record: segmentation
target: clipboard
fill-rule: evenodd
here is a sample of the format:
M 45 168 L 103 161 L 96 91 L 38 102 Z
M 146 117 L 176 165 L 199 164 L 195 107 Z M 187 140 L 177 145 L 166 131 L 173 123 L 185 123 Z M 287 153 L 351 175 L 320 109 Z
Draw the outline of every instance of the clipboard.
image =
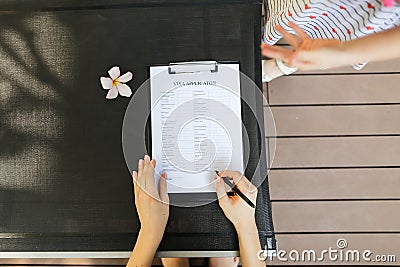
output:
M 168 72 L 170 75 L 177 74 L 197 73 L 202 72 L 209 72 L 213 73 L 218 72 L 218 64 L 222 64 L 215 61 L 193 61 L 191 62 L 184 62 L 170 63 L 168 68 Z
M 226 127 L 235 128 L 236 133 L 230 133 L 235 136 L 234 144 L 241 144 L 235 146 L 234 152 L 231 145 L 231 153 L 238 152 L 234 155 L 241 155 L 239 164 L 236 157 L 235 164 L 223 167 L 208 166 L 209 175 L 215 178 L 215 169 L 232 169 L 244 172 L 245 162 L 243 152 L 243 134 L 241 119 L 242 115 L 240 93 L 240 86 L 239 63 L 235 62 L 199 61 L 193 61 L 191 62 L 183 62 L 173 63 L 163 66 L 150 66 L 150 96 L 151 116 L 149 132 L 149 146 L 152 152 L 152 156 L 157 160 L 157 167 L 161 167 L 160 166 L 166 158 L 160 157 L 159 140 L 163 140 L 159 130 L 154 130 L 160 126 L 160 114 L 165 113 L 162 109 L 162 105 L 170 105 L 169 101 L 163 102 L 163 97 L 181 93 L 185 94 L 189 92 L 186 101 L 182 100 L 189 109 L 185 108 L 181 110 L 190 110 L 191 105 L 190 100 L 190 93 L 197 89 L 196 93 L 207 92 L 210 96 L 212 100 L 222 101 L 224 97 L 234 103 L 235 112 L 226 112 L 223 116 L 229 117 L 229 113 L 234 113 L 237 119 L 230 115 L 231 119 L 222 123 Z M 176 177 L 172 177 L 168 182 L 170 199 L 172 202 L 185 203 L 189 205 L 207 203 L 216 200 L 215 188 L 215 184 L 210 185 L 204 190 L 204 186 L 199 190 L 191 188 L 188 190 L 180 190 L 175 188 L 182 185 L 171 182 Z M 181 114 L 182 112 L 177 111 L 182 105 L 174 106 L 176 113 Z M 220 82 L 224 80 L 224 75 L 229 75 L 227 82 Z M 183 120 L 188 120 L 190 116 L 183 116 Z M 225 120 L 218 114 L 216 119 Z M 167 169 L 168 175 L 175 170 Z M 159 174 L 165 166 L 165 164 L 158 170 Z M 160 96 L 160 89 L 165 96 Z M 189 168 L 187 174 L 194 170 Z M 232 127 L 234 121 L 236 121 L 236 126 Z M 166 85 L 163 89 L 157 88 Z M 208 108 L 213 109 L 211 104 Z M 180 158 L 179 162 L 185 160 Z M 237 140 L 240 135 L 240 142 Z M 158 176 L 155 181 L 158 183 Z M 173 189 L 169 190 L 172 184 Z M 176 146 L 174 151 L 178 151 Z M 234 76 L 234 79 L 228 79 Z M 220 96 L 216 92 L 220 92 Z M 212 77 L 216 79 L 210 79 Z

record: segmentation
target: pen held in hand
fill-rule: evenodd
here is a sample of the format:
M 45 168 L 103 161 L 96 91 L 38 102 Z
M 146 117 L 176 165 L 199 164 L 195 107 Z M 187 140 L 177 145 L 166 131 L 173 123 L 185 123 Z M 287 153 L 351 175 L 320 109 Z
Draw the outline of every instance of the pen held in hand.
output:
M 230 187 L 233 192 L 234 192 L 246 202 L 250 207 L 255 208 L 255 206 L 253 202 L 244 194 L 240 191 L 238 187 L 230 181 L 228 177 L 221 177 L 225 183 L 226 184 Z M 218 176 L 219 176 L 218 173 L 220 172 L 216 171 L 215 171 Z

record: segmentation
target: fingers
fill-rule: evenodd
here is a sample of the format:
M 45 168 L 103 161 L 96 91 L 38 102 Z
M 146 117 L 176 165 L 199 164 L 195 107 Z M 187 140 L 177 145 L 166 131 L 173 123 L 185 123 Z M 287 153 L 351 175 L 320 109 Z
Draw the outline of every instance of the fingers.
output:
M 144 158 L 144 163 L 143 174 L 145 182 L 145 191 L 149 193 L 152 197 L 157 198 L 159 197 L 156 187 L 155 183 L 154 174 L 154 168 L 149 156 L 147 154 Z
M 166 182 L 167 174 L 165 173 L 163 173 L 160 178 L 159 183 L 159 192 L 161 201 L 163 201 L 165 203 L 169 203 L 169 197 L 167 191 L 167 180 Z
M 298 25 L 291 21 L 290 23 L 289 21 L 289 26 L 293 29 L 300 38 L 304 40 L 304 39 L 308 39 L 309 38 L 305 31 L 299 26 Z
M 219 173 L 220 178 L 221 177 L 227 177 L 232 178 L 235 184 L 239 183 L 242 179 L 240 178 L 244 177 L 242 173 L 237 171 L 226 170 Z
M 233 179 L 234 183 L 239 189 L 240 190 L 246 192 L 252 192 L 257 190 L 257 188 L 241 173 L 237 171 L 234 171 L 226 170 L 218 174 L 222 177 L 229 177 Z
M 149 162 L 151 162 L 151 164 L 153 167 L 154 169 L 156 166 L 156 161 L 157 160 L 153 159 Z
M 143 171 L 144 163 L 143 159 L 139 159 L 138 164 L 138 174 L 141 174 Z
M 241 190 L 241 187 L 246 188 L 246 185 L 248 188 L 249 182 L 243 175 L 243 174 L 237 171 L 234 171 L 226 170 L 220 173 L 219 172 L 219 176 L 224 177 L 228 177 L 233 179 L 235 185 L 237 185 Z
M 286 48 L 278 46 L 272 46 L 265 44 L 263 44 L 262 47 L 262 55 L 272 58 L 279 59 L 285 62 L 289 62 L 290 59 L 294 52 L 288 48 Z
M 225 188 L 225 184 L 221 178 L 218 178 L 216 184 L 216 191 L 219 203 L 221 207 L 222 207 L 228 204 L 229 203 L 229 199 L 226 192 Z
M 136 176 L 133 176 L 133 179 L 136 180 L 135 187 L 135 194 L 136 194 L 141 190 L 149 194 L 154 198 L 159 198 L 159 196 L 155 185 L 154 174 L 154 168 L 156 165 L 156 161 L 154 160 L 150 160 L 150 158 L 147 154 L 144 158 L 145 159 L 140 159 L 138 163 L 138 171 Z
M 301 40 L 299 40 L 297 36 L 293 34 L 292 34 L 285 30 L 282 26 L 278 25 L 275 28 L 289 44 L 295 48 L 296 48 L 301 44 Z
M 144 159 L 140 159 L 138 163 L 138 172 L 133 171 L 132 177 L 134 185 L 135 200 L 137 195 L 142 191 L 157 200 L 165 203 L 169 203 L 169 197 L 167 191 L 167 185 L 166 176 L 167 178 L 166 172 L 162 174 L 159 180 L 159 186 L 158 191 L 155 184 L 154 174 L 154 170 L 156 166 L 156 160 L 150 160 L 150 157 L 146 155 Z

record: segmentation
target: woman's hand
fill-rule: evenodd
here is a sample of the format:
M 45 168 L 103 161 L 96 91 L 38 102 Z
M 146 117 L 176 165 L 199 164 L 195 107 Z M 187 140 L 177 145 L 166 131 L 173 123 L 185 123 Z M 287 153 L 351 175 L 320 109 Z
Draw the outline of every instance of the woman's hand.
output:
M 137 211 L 141 224 L 141 228 L 133 251 L 127 265 L 129 267 L 137 266 L 150 267 L 152 263 L 155 253 L 162 239 L 168 219 L 169 213 L 169 200 L 167 192 L 166 174 L 161 175 L 159 183 L 159 191 L 156 187 L 154 177 L 154 169 L 156 165 L 156 161 L 151 159 L 146 155 L 144 159 L 140 159 L 138 163 L 138 172 L 134 171 L 132 176 L 134 184 L 135 203 Z
M 158 191 L 154 179 L 154 169 L 156 166 L 156 160 L 150 160 L 150 157 L 146 155 L 144 159 L 140 159 L 138 165 L 138 172 L 133 172 L 133 179 L 135 190 L 135 201 L 136 209 L 138 213 L 141 225 L 141 229 L 139 230 L 149 234 L 153 237 L 161 239 L 164 233 L 165 227 L 167 224 L 169 213 L 168 196 L 167 189 L 166 174 L 161 175 L 159 185 L 160 194 Z
M 223 171 L 218 174 L 217 186 L 216 189 L 218 197 L 219 204 L 224 212 L 225 216 L 231 221 L 237 230 L 243 229 L 255 225 L 255 209 L 251 207 L 240 197 L 238 195 L 230 196 L 227 195 L 225 187 L 225 183 L 221 177 L 226 177 L 233 178 L 234 183 L 240 191 L 244 194 L 256 205 L 257 192 L 257 188 L 244 176 L 240 172 L 234 171 Z
M 334 39 L 310 39 L 307 35 L 299 26 L 292 22 L 289 22 L 289 26 L 295 31 L 297 35 L 292 34 L 286 31 L 280 26 L 276 26 L 276 30 L 281 33 L 283 37 L 294 49 L 291 49 L 278 46 L 271 46 L 267 44 L 262 44 L 262 54 L 265 56 L 282 60 L 286 65 L 298 68 L 302 70 L 321 69 L 331 68 L 354 63 L 356 62 L 349 63 L 349 58 L 341 41 Z
M 234 183 L 240 191 L 244 194 L 256 205 L 257 193 L 257 188 L 244 176 L 240 172 L 232 171 L 223 171 L 218 174 L 219 177 L 217 183 L 216 189 L 219 201 L 219 204 L 223 210 L 227 218 L 232 222 L 236 229 L 238 235 L 239 241 L 240 254 L 243 267 L 265 267 L 265 262 L 259 260 L 257 256 L 261 248 L 258 231 L 255 220 L 255 209 L 251 207 L 241 198 L 237 195 L 232 196 L 228 196 L 225 189 L 225 183 L 221 177 L 228 177 L 233 178 Z
M 282 60 L 287 65 L 299 68 L 303 70 L 320 69 L 324 69 L 355 64 L 362 62 L 369 62 L 400 58 L 400 49 L 397 48 L 400 41 L 400 26 L 377 33 L 372 34 L 346 42 L 340 42 L 339 40 L 331 39 L 326 40 L 322 39 L 310 39 L 304 31 L 293 22 L 289 22 L 289 26 L 293 28 L 297 34 L 297 36 L 289 33 L 279 26 L 275 27 L 295 50 L 290 49 L 277 46 L 272 46 L 265 44 L 262 45 L 262 54 L 269 57 Z
M 133 172 L 135 203 L 141 224 L 141 231 L 151 235 L 154 238 L 162 238 L 168 220 L 169 212 L 169 206 L 168 204 L 169 200 L 167 192 L 166 178 L 166 174 L 161 175 L 159 186 L 159 193 L 155 185 L 154 174 L 154 169 L 156 165 L 156 161 L 151 159 L 146 155 L 144 159 L 140 159 L 138 165 L 138 172 Z

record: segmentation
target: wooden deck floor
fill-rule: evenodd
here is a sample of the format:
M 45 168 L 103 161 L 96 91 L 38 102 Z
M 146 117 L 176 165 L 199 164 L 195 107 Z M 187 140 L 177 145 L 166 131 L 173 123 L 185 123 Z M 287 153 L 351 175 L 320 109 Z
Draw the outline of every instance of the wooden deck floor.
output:
M 345 238 L 348 245 L 346 249 L 372 250 L 372 259 L 376 254 L 397 255 L 397 263 L 385 263 L 400 265 L 400 160 L 400 59 L 387 62 L 371 63 L 359 72 L 349 67 L 326 71 L 308 72 L 301 72 L 277 79 L 264 86 L 264 94 L 272 111 L 276 126 L 276 135 L 266 137 L 270 143 L 276 143 L 276 151 L 269 177 L 274 224 L 277 234 L 278 246 L 285 251 L 311 249 L 318 251 L 329 248 L 338 249 L 336 243 L 339 238 Z M 368 264 L 364 262 L 354 262 L 332 261 L 326 259 L 322 262 L 280 262 L 275 260 L 269 264 L 320 264 L 325 263 L 343 265 Z M 266 119 L 266 127 L 272 122 Z

